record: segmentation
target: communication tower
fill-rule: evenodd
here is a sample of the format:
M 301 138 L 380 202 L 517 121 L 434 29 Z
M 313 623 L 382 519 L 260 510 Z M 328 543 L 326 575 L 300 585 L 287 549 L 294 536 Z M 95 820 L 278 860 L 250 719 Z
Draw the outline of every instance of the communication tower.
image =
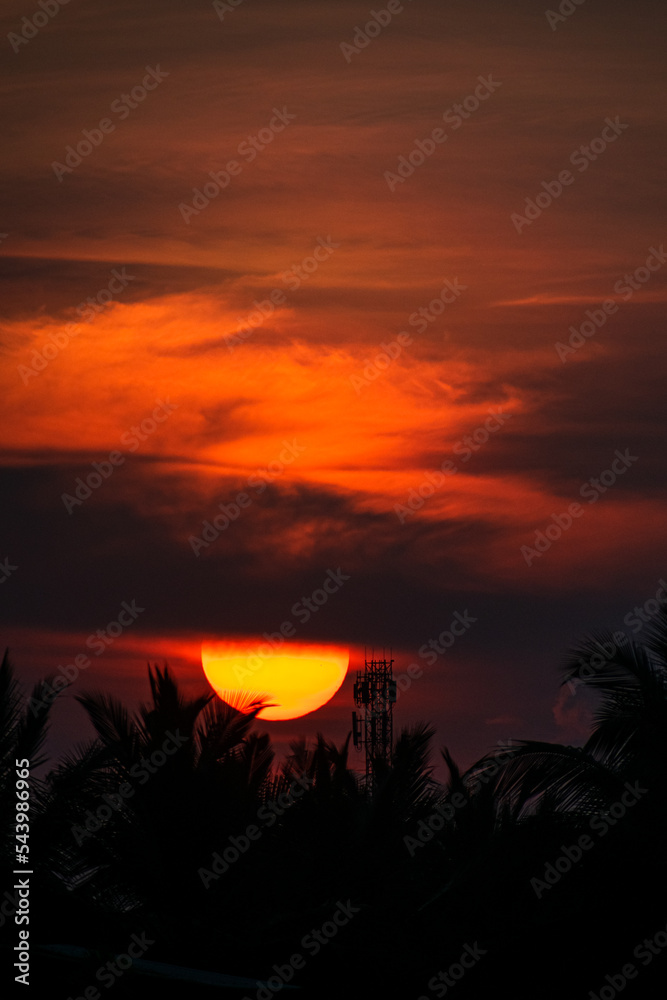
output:
M 375 659 L 373 651 L 371 660 L 365 658 L 365 670 L 357 672 L 357 679 L 354 686 L 354 694 L 355 704 L 364 711 L 358 715 L 356 711 L 352 713 L 354 746 L 360 753 L 365 747 L 366 757 L 366 785 L 369 790 L 374 785 L 376 761 L 390 763 L 393 743 L 393 707 L 396 701 L 397 685 L 392 672 L 394 659 Z

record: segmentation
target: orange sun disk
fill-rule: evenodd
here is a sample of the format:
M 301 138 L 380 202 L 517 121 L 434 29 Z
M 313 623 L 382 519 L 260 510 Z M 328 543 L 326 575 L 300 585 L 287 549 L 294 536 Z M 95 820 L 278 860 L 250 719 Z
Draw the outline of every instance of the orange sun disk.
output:
M 201 650 L 202 666 L 209 683 L 223 700 L 247 712 L 250 705 L 260 697 L 269 702 L 270 706 L 259 711 L 258 717 L 269 721 L 294 719 L 312 712 L 326 704 L 340 688 L 346 675 L 349 662 L 349 650 L 345 647 L 321 644 L 288 643 L 276 648 L 265 642 L 242 640 L 204 641 Z

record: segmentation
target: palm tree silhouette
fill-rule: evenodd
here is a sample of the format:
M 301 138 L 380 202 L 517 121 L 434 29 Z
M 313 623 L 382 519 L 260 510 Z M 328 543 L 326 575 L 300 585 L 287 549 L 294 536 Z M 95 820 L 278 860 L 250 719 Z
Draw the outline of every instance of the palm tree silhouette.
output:
M 53 701 L 47 694 L 51 689 L 52 678 L 39 682 L 35 685 L 27 702 L 16 678 L 6 649 L 0 667 L 0 839 L 2 847 L 2 863 L 14 868 L 16 799 L 15 787 L 17 762 L 27 760 L 32 770 L 38 769 L 45 761 L 42 752 L 48 729 L 50 712 Z M 32 809 L 38 804 L 41 791 L 41 782 L 31 773 L 30 782 L 30 803 Z
M 296 951 L 309 929 L 324 926 L 341 899 L 354 901 L 353 930 L 342 930 L 309 961 L 298 982 L 308 996 L 339 996 L 353 977 L 359 997 L 372 989 L 425 994 L 431 973 L 456 963 L 466 942 L 480 942 L 486 957 L 457 987 L 458 1000 L 494 992 L 498 981 L 511 980 L 516 997 L 540 995 L 561 1000 L 574 981 L 596 988 L 622 952 L 659 924 L 667 878 L 663 847 L 667 824 L 667 615 L 657 618 L 643 643 L 624 643 L 581 680 L 599 699 L 592 734 L 582 748 L 525 739 L 483 757 L 464 772 L 446 748 L 440 751 L 449 775 L 444 785 L 436 782 L 430 754 L 435 730 L 424 722 L 402 731 L 369 796 L 348 759 L 350 735 L 339 747 L 319 733 L 314 742 L 293 740 L 287 758 L 277 765 L 268 735 L 254 731 L 262 701 L 238 708 L 206 692 L 188 698 L 168 667 L 148 666 L 150 700 L 132 713 L 116 699 L 98 692 L 77 697 L 94 726 L 95 739 L 73 748 L 39 784 L 33 820 L 41 867 L 42 940 L 77 942 L 105 954 L 121 947 L 138 927 L 157 940 L 155 958 L 198 968 L 270 976 L 273 965 Z M 47 698 L 40 715 L 27 715 L 6 657 L 0 672 L 3 803 L 11 800 L 13 755 L 39 756 L 48 717 Z M 592 843 L 549 888 L 534 892 L 547 867 L 584 836 Z M 568 657 L 563 683 L 567 683 L 610 636 L 598 634 L 584 640 Z M 631 782 L 646 789 L 631 809 L 618 809 Z M 614 817 L 603 837 L 593 833 L 592 820 Z M 3 844 L 11 845 L 12 816 L 3 813 Z M 657 990 L 652 968 L 644 975 L 649 997 Z M 565 947 L 571 939 L 587 941 L 584 951 Z

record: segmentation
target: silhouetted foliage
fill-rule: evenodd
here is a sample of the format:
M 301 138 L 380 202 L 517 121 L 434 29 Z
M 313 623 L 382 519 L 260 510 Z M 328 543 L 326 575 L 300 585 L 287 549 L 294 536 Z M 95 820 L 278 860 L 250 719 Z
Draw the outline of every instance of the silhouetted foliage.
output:
M 390 764 L 378 767 L 372 794 L 349 764 L 349 737 L 340 748 L 319 733 L 313 745 L 298 739 L 278 765 L 267 735 L 254 731 L 261 701 L 241 711 L 208 694 L 187 699 L 169 668 L 148 667 L 150 701 L 133 714 L 115 698 L 98 692 L 77 695 L 95 730 L 95 739 L 72 749 L 34 788 L 31 813 L 32 853 L 40 912 L 34 931 L 34 947 L 62 944 L 88 948 L 91 960 L 55 961 L 42 952 L 43 965 L 71 991 L 92 983 L 101 957 L 121 951 L 134 932 L 146 932 L 155 942 L 147 959 L 267 980 L 297 952 L 308 959 L 293 981 L 308 997 L 443 996 L 437 974 L 456 965 L 467 946 L 483 954 L 456 984 L 456 998 L 495 996 L 500 986 L 515 998 L 594 995 L 624 963 L 633 962 L 633 948 L 665 928 L 667 801 L 667 616 L 661 612 L 641 645 L 599 634 L 583 641 L 567 661 L 562 682 L 583 684 L 599 698 L 591 737 L 582 748 L 522 740 L 486 755 L 463 773 L 446 747 L 441 752 L 449 777 L 443 786 L 432 777 L 432 728 L 422 723 L 399 733 Z M 11 886 L 14 759 L 40 759 L 50 706 L 28 711 L 6 656 L 0 668 L 0 776 L 2 791 L 3 874 Z M 324 927 L 341 904 L 350 904 L 355 914 L 311 955 L 304 943 L 312 930 Z M 664 958 L 657 957 L 633 984 L 635 996 L 655 996 Z M 122 987 L 127 996 L 144 981 L 137 965 Z M 603 649 L 608 653 L 586 672 L 580 667 Z

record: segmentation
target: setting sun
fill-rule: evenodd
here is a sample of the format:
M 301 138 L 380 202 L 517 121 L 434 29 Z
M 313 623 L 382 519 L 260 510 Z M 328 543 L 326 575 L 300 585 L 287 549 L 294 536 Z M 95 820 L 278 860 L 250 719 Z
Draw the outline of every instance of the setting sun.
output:
M 222 699 L 242 709 L 247 709 L 251 703 L 263 697 L 271 705 L 260 712 L 258 716 L 269 721 L 294 719 L 312 712 L 326 704 L 340 688 L 346 675 L 349 661 L 349 650 L 344 647 L 321 644 L 291 643 L 276 650 L 265 642 L 238 640 L 203 642 L 201 655 L 203 670 L 212 687 Z

